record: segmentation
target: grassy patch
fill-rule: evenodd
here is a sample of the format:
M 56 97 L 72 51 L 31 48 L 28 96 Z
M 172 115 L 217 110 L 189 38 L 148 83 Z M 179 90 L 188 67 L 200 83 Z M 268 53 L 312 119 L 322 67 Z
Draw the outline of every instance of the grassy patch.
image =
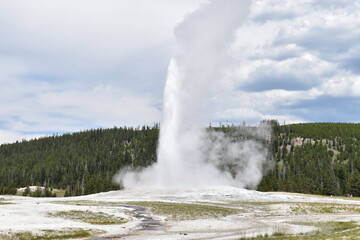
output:
M 2 198 L 0 198 L 0 205 L 4 205 L 13 204 L 15 203 L 10 202 L 6 199 Z
M 105 225 L 122 224 L 126 222 L 127 222 L 127 220 L 123 218 L 112 215 L 107 214 L 100 212 L 83 211 L 77 210 L 74 210 L 70 211 L 61 211 L 53 213 L 49 213 L 48 215 L 52 217 L 60 217 L 84 222 L 97 225 Z
M 28 231 L 9 233 L 7 235 L 3 234 L 4 235 L 0 235 L 0 239 L 9 240 L 43 240 L 64 239 L 71 239 L 86 238 L 104 233 L 102 231 L 98 231 L 81 229 L 76 229 L 68 228 L 70 229 L 56 230 L 43 230 L 38 233 L 32 233 Z
M 360 231 L 359 227 L 356 223 L 351 221 L 352 222 L 332 222 L 310 223 L 304 223 L 294 222 L 293 224 L 312 226 L 318 227 L 318 230 L 308 234 L 293 235 L 289 235 L 282 233 L 276 232 L 272 235 L 268 235 L 260 236 L 249 238 L 242 238 L 239 240 L 246 240 L 250 239 L 255 240 L 272 239 L 283 240 L 287 239 L 288 240 L 331 240 L 356 239 L 360 239 Z
M 221 217 L 237 213 L 241 211 L 241 210 L 233 208 L 214 206 L 210 205 L 196 204 L 174 203 L 164 202 L 139 201 L 134 202 L 128 202 L 125 204 L 132 205 L 136 205 L 145 207 L 149 207 L 154 214 L 164 215 L 176 220 L 196 219 L 217 217 Z
M 103 206 L 116 207 L 121 206 L 124 204 L 122 203 L 114 202 L 96 201 L 83 200 L 79 200 L 77 201 L 53 201 L 52 203 L 68 205 L 83 206 Z
M 66 190 L 57 189 L 53 189 L 53 193 L 55 193 L 57 197 L 64 197 Z
M 226 205 L 226 206 L 237 207 L 243 209 L 244 212 L 256 212 L 259 214 L 270 214 L 274 215 L 278 214 L 278 205 L 279 207 L 284 206 L 287 210 L 289 205 L 294 204 L 293 202 L 282 202 L 278 201 L 270 202 L 263 202 L 237 201 L 228 201 Z
M 313 197 L 318 198 L 331 200 L 335 199 L 339 199 L 355 201 L 360 201 L 360 197 L 355 197 L 339 196 L 332 196 L 324 195 L 308 194 L 298 193 L 294 193 L 294 195 L 298 195 L 302 196 Z
M 355 229 L 359 227 L 354 221 L 349 221 L 351 222 L 324 222 L 316 223 L 315 226 L 319 228 L 318 233 L 329 234 L 347 231 L 353 229 Z
M 296 213 L 346 213 L 350 213 L 354 212 L 355 213 L 359 213 L 360 211 L 360 205 L 350 204 L 342 204 L 322 203 L 298 203 L 293 205 L 295 206 L 291 206 L 291 210 Z
M 14 239 L 10 236 L 4 234 L 0 234 L 0 239 L 3 240 L 12 240 Z
M 258 202 L 242 201 L 230 201 L 231 204 L 246 205 L 263 206 L 273 205 L 282 204 L 290 204 L 294 202 L 279 202 L 281 201 L 275 202 L 277 201 L 271 202 L 272 201 L 264 202 Z

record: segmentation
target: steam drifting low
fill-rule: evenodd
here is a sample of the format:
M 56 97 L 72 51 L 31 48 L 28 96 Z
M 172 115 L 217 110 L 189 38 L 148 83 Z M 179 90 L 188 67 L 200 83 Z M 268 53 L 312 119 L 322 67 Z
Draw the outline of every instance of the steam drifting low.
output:
M 204 188 L 227 185 L 242 187 L 255 187 L 261 179 L 264 163 L 267 158 L 267 152 L 263 145 L 253 140 L 236 141 L 235 137 L 224 134 L 220 131 L 214 131 L 205 128 L 204 123 L 210 118 L 212 97 L 216 92 L 224 75 L 224 70 L 231 62 L 231 58 L 228 54 L 235 32 L 246 18 L 250 7 L 250 0 L 215 0 L 201 6 L 198 10 L 187 17 L 175 30 L 178 47 L 178 54 L 172 58 L 168 70 L 168 74 L 164 94 L 163 118 L 160 131 L 160 140 L 157 155 L 157 162 L 152 166 L 141 171 L 126 170 L 122 171 L 115 178 L 126 188 L 138 188 L 173 189 Z M 269 138 L 269 132 L 266 126 L 261 126 L 257 131 L 250 134 L 257 134 L 264 139 Z

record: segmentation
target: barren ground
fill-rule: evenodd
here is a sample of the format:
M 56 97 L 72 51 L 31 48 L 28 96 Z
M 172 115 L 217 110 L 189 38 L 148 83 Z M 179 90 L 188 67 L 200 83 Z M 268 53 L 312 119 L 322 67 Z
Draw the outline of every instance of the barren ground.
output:
M 14 196 L 0 196 L 0 239 L 130 239 L 236 239 L 256 237 L 258 239 L 359 239 L 360 231 L 360 199 L 352 198 L 343 198 L 284 193 L 265 193 L 228 187 L 208 190 L 166 191 L 128 190 L 110 192 L 78 197 L 60 198 L 37 198 Z

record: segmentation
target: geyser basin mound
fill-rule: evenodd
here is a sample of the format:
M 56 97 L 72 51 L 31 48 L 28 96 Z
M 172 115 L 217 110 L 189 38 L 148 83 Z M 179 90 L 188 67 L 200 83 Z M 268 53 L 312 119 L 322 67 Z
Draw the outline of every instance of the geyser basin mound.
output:
M 133 189 L 109 192 L 79 197 L 59 198 L 36 198 L 9 196 L 4 196 L 1 202 L 8 202 L 8 205 L 0 204 L 0 238 L 6 234 L 27 234 L 27 236 L 46 233 L 50 230 L 58 234 L 86 232 L 97 239 L 146 239 L 235 239 L 260 235 L 277 233 L 283 235 L 304 233 L 313 234 L 324 234 L 323 229 L 327 230 L 328 237 L 340 226 L 345 230 L 337 234 L 346 234 L 349 239 L 360 234 L 359 228 L 354 228 L 360 220 L 360 201 L 353 198 L 346 200 L 340 198 L 283 193 L 266 193 L 230 187 L 203 190 L 185 191 L 181 192 L 169 190 L 146 191 Z M 104 215 L 126 219 L 125 223 L 112 225 L 90 224 L 82 218 L 71 218 L 72 215 L 80 212 L 96 215 Z M 151 218 L 163 227 L 152 230 L 142 227 L 144 222 Z M 144 217 L 135 217 L 136 206 L 146 210 L 141 213 Z M 62 212 L 61 217 L 55 212 Z M 314 237 L 308 239 L 316 239 L 316 235 Z
M 172 201 L 170 200 L 188 202 L 215 201 L 229 201 L 231 200 L 249 202 L 298 202 L 343 203 L 360 204 L 357 200 L 360 200 L 355 198 L 351 201 L 340 198 L 311 195 L 292 193 L 262 192 L 234 187 L 228 186 L 219 186 L 217 187 L 210 187 L 206 189 L 190 189 L 179 191 L 176 189 L 155 189 L 157 190 L 139 188 L 127 189 L 79 197 L 82 199 L 94 199 L 95 197 L 102 200 L 111 201 L 129 201 L 130 198 L 135 201 L 139 200 L 150 201 Z M 346 198 L 351 200 L 351 198 Z

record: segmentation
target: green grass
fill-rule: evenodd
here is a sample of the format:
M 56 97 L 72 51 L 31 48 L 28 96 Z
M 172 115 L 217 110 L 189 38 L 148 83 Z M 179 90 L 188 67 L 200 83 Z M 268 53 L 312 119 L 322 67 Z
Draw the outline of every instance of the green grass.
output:
M 326 195 L 312 194 L 298 193 L 294 193 L 294 195 L 301 195 L 311 197 L 319 198 L 323 199 L 327 199 L 331 200 L 336 199 L 348 200 L 355 201 L 360 201 L 360 197 L 355 197 L 339 196 L 330 196 Z
M 2 198 L 0 198 L 0 205 L 4 205 L 13 204 L 15 203 L 10 202 L 6 199 Z
M 83 211 L 77 210 L 73 210 L 71 211 L 61 211 L 53 213 L 49 213 L 48 215 L 52 217 L 60 217 L 84 222 L 97 225 L 105 225 L 122 224 L 127 222 L 127 220 L 123 218 L 112 215 L 107 214 L 100 212 Z
M 349 221 L 351 222 L 324 222 L 316 223 L 315 226 L 319 228 L 320 233 L 329 234 L 342 232 L 347 231 L 353 229 L 355 229 L 359 227 L 354 221 Z
M 66 190 L 57 189 L 53 189 L 53 193 L 57 194 L 56 195 L 56 197 L 64 197 Z
M 3 240 L 12 240 L 14 239 L 10 236 L 4 234 L 0 234 L 0 239 Z
M 318 230 L 307 234 L 291 235 L 285 234 L 280 232 L 276 232 L 271 235 L 266 235 L 249 238 L 240 238 L 240 240 L 263 240 L 265 239 L 282 240 L 331 240 L 360 239 L 360 230 L 359 225 L 352 221 L 348 222 L 323 222 L 319 223 L 297 222 L 291 223 L 294 224 L 300 225 L 315 226 Z
M 284 202 L 278 201 L 270 202 L 272 201 L 264 202 L 259 202 L 253 201 L 255 202 L 245 201 L 231 201 L 228 203 L 233 204 L 242 205 L 246 205 L 263 206 L 273 205 L 282 204 L 290 204 L 294 202 Z
M 240 212 L 241 210 L 233 208 L 216 206 L 201 204 L 184 204 L 180 203 L 158 202 L 145 201 L 123 202 L 114 202 L 92 201 L 83 200 L 79 201 L 58 201 L 53 203 L 66 204 L 80 206 L 104 206 L 115 207 L 127 205 L 137 205 L 150 208 L 154 214 L 165 215 L 177 220 L 192 219 L 204 218 L 211 217 L 221 217 Z
M 69 239 L 88 238 L 103 233 L 102 231 L 98 231 L 73 228 L 68 228 L 70 229 L 54 230 L 42 230 L 38 233 L 32 233 L 28 231 L 16 232 L 9 232 L 8 234 L 4 234 L 0 235 L 0 239 L 7 240 L 42 240 Z
M 292 206 L 291 205 L 291 210 L 296 213 L 300 213 L 304 214 L 309 213 L 359 213 L 360 211 L 360 205 L 350 204 L 343 204 L 323 203 L 297 203 Z
M 258 207 L 264 210 L 272 210 L 266 207 L 274 205 L 283 204 L 289 206 L 291 211 L 298 214 L 317 213 L 360 213 L 360 205 L 356 204 L 351 204 L 331 203 L 327 203 L 305 202 L 258 202 L 236 201 L 232 201 L 227 205 L 231 205 L 245 207 Z
M 125 204 L 132 205 L 136 205 L 150 208 L 153 213 L 155 214 L 168 216 L 172 219 L 176 220 L 199 219 L 204 218 L 223 217 L 228 215 L 235 214 L 241 212 L 241 210 L 233 208 L 214 206 L 210 205 L 196 204 L 174 203 L 166 202 L 142 201 L 136 201 L 134 202 L 128 202 Z
M 79 200 L 77 201 L 54 201 L 51 203 L 62 204 L 68 205 L 83 206 L 107 206 L 112 207 L 123 206 L 123 203 L 115 202 L 96 201 L 84 200 Z

